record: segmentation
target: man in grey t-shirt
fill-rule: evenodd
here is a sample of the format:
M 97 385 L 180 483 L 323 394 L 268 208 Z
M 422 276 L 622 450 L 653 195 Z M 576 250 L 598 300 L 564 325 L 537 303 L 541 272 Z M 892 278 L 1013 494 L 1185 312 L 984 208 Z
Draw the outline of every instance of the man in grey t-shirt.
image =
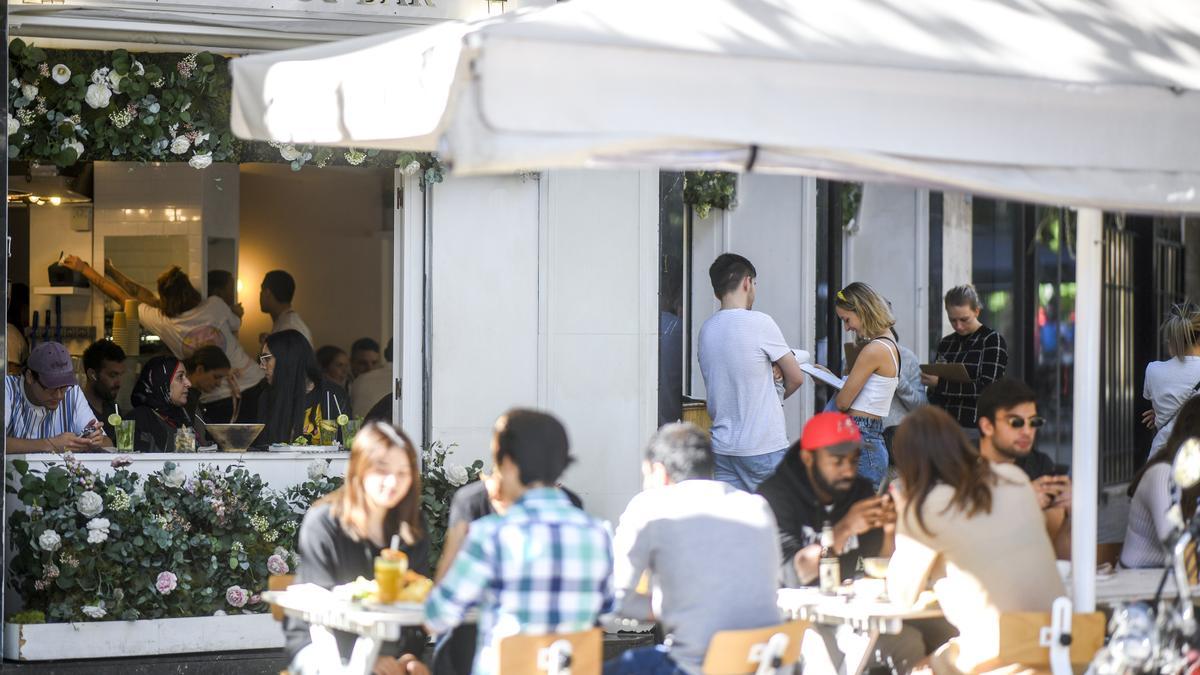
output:
M 657 620 L 669 636 L 668 646 L 628 650 L 617 660 L 604 665 L 606 675 L 674 672 L 676 668 L 690 675 L 699 674 L 711 637 L 719 631 L 761 628 L 779 623 L 776 577 L 781 558 L 774 516 L 766 500 L 712 480 L 713 456 L 709 442 L 699 428 L 687 423 L 666 424 L 648 443 L 642 465 L 644 491 L 633 498 L 622 515 L 613 540 L 615 611 L 619 616 L 641 620 Z
M 787 398 L 804 382 L 803 374 L 774 320 L 768 314 L 752 311 L 755 296 L 756 272 L 750 261 L 739 255 L 725 252 L 712 263 L 709 272 L 715 294 L 722 308 L 707 320 L 700 329 L 698 357 L 707 393 L 707 406 L 712 422 L 712 443 L 715 456 L 715 478 L 747 492 L 754 492 L 760 482 L 772 474 L 789 445 L 782 408 L 774 385 L 773 364 L 781 370 Z

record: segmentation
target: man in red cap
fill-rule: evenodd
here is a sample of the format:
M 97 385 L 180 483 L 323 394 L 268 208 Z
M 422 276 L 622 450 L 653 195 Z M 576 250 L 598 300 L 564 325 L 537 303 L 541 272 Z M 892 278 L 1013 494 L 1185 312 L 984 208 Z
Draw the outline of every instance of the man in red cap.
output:
M 812 417 L 805 426 L 800 440 L 791 447 L 773 475 L 761 484 L 758 491 L 770 504 L 777 521 L 783 558 L 782 580 L 785 586 L 813 585 L 818 575 L 821 530 L 826 522 L 833 526 L 834 550 L 840 557 L 842 579 L 852 579 L 862 568 L 861 558 L 890 555 L 894 547 L 895 508 L 889 496 L 877 496 L 870 481 L 857 475 L 858 461 L 862 443 L 860 431 L 852 418 L 842 412 L 823 412 Z
M 76 378 L 71 356 L 61 343 L 44 341 L 33 350 L 21 375 L 5 376 L 6 453 L 81 452 L 97 450 L 106 439 L 101 425 L 96 419 Z

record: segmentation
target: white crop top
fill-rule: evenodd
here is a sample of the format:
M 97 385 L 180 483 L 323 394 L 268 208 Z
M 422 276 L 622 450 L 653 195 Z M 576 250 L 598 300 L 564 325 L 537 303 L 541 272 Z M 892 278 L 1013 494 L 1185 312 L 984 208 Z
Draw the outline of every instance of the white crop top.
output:
M 870 375 L 850 407 L 854 410 L 881 417 L 885 417 L 889 414 L 893 397 L 899 381 L 899 361 L 893 347 L 886 346 L 896 368 L 896 376 L 888 378 L 875 373 Z

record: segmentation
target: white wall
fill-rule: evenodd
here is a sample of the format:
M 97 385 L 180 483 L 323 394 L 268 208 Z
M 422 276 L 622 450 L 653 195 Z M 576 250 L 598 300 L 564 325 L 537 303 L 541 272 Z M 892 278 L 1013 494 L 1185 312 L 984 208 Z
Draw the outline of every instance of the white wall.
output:
M 815 268 L 804 262 L 812 257 L 806 246 L 815 246 L 815 241 L 807 241 L 803 225 L 806 210 L 816 208 L 805 192 L 813 189 L 813 180 L 796 177 L 750 174 L 739 177 L 736 209 L 729 211 L 713 210 L 707 219 L 694 218 L 692 234 L 692 390 L 694 397 L 705 398 L 704 389 L 697 359 L 698 334 L 703 322 L 719 308 L 708 274 L 710 264 L 720 253 L 731 252 L 745 256 L 753 263 L 759 276 L 754 309 L 772 315 L 790 346 L 812 350 L 813 328 L 811 310 L 814 297 L 805 297 L 806 279 L 815 276 Z M 810 384 L 784 403 L 788 437 L 797 438 L 811 408 Z
M 970 194 L 946 192 L 943 198 L 943 237 L 942 252 L 943 268 L 942 285 L 943 293 L 953 287 L 973 282 L 973 266 L 972 262 L 973 248 L 972 230 L 973 224 L 972 198 Z M 940 303 L 938 307 L 931 309 L 942 314 L 942 336 L 953 331 Z
M 856 219 L 856 231 L 845 238 L 846 265 L 843 276 L 845 283 L 860 281 L 870 285 L 891 301 L 897 329 L 902 343 L 918 354 L 928 354 L 928 291 L 929 285 L 928 262 L 928 191 L 897 185 L 865 184 L 860 211 Z

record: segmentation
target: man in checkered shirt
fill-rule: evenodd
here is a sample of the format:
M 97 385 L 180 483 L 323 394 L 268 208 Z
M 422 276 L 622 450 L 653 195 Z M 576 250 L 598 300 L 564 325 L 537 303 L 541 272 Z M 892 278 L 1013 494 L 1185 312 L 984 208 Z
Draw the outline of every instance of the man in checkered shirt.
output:
M 928 399 L 930 403 L 941 406 L 954 417 L 973 441 L 978 442 L 977 407 L 979 394 L 989 385 L 1005 375 L 1008 357 L 1006 342 L 998 332 L 979 322 L 980 306 L 979 297 L 972 285 L 953 287 L 945 296 L 945 310 L 954 332 L 942 338 L 938 346 L 936 360 L 940 363 L 963 363 L 971 380 L 965 383 L 945 381 L 936 376 L 921 374 L 921 380 L 928 388 Z
M 495 425 L 492 446 L 497 488 L 496 498 L 512 504 L 504 515 L 491 515 L 471 523 L 468 535 L 448 572 L 431 592 L 426 604 L 426 626 L 433 633 L 440 633 L 462 623 L 469 608 L 479 606 L 478 637 L 473 673 L 485 675 L 498 672 L 497 648 L 502 638 L 517 634 L 569 633 L 594 628 L 600 614 L 611 612 L 613 600 L 612 578 L 613 560 L 610 533 L 604 524 L 571 505 L 568 497 L 554 486 L 570 461 L 566 431 L 554 417 L 540 412 L 517 409 L 504 414 Z

